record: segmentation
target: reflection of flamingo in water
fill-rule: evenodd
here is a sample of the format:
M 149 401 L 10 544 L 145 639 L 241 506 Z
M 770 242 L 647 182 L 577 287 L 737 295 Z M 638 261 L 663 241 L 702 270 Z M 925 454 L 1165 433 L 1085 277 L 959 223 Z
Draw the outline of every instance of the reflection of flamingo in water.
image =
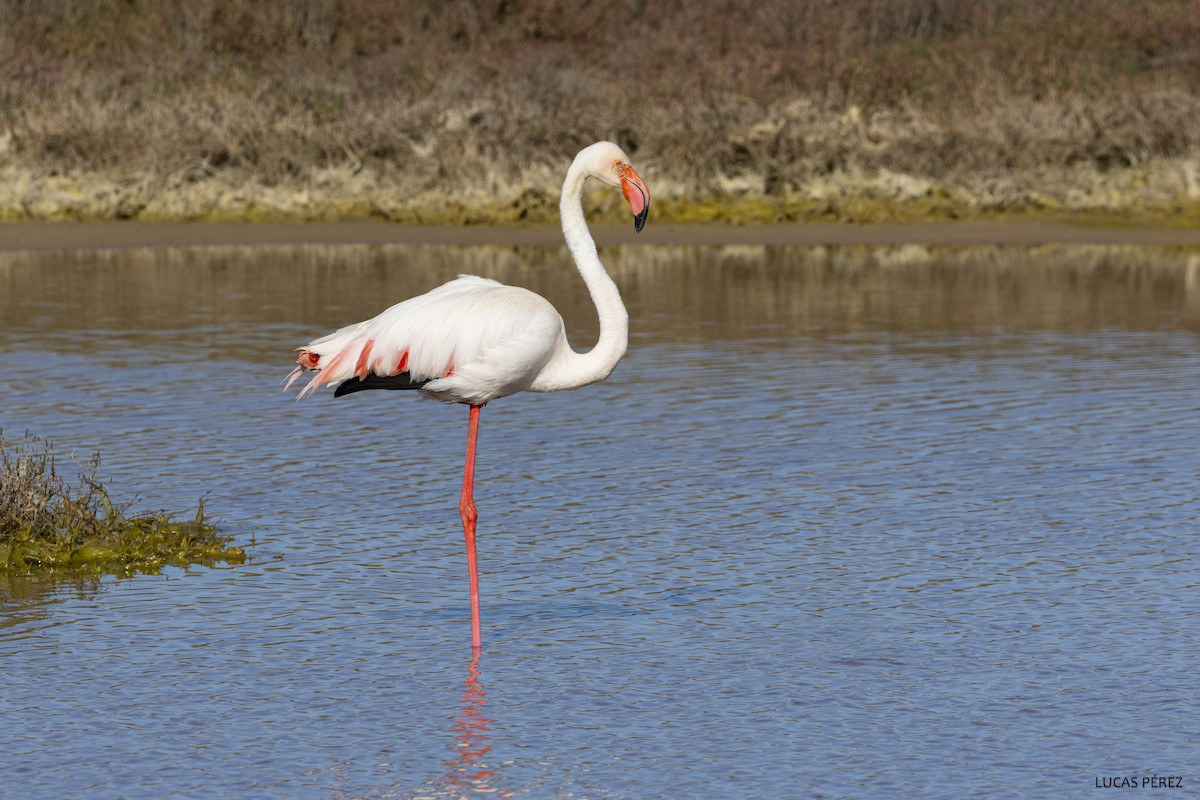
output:
M 589 176 L 621 190 L 630 205 L 636 230 L 641 231 L 648 213 L 649 192 L 619 146 L 602 141 L 581 150 L 568 170 L 559 207 L 566 242 L 598 311 L 600 339 L 590 352 L 576 354 L 567 341 L 563 319 L 547 300 L 523 288 L 505 286 L 485 278 L 464 275 L 425 294 L 397 304 L 370 320 L 345 327 L 301 348 L 289 385 L 305 370 L 317 373 L 301 393 L 302 397 L 324 384 L 338 383 L 334 397 L 365 389 L 418 389 L 439 400 L 468 404 L 470 409 L 464 478 L 459 506 L 465 532 L 470 586 L 473 649 L 482 647 L 475 540 L 476 509 L 473 500 L 474 466 L 480 408 L 487 402 L 522 390 L 544 392 L 578 388 L 607 378 L 623 355 L 628 341 L 628 317 L 617 288 L 601 263 L 583 213 L 582 191 Z
M 483 761 L 491 749 L 490 730 L 492 720 L 485 716 L 486 693 L 479 677 L 479 652 L 475 652 L 470 660 L 463 697 L 463 706 L 454 723 L 453 731 L 457 756 L 445 764 L 449 768 L 443 780 L 456 788 L 483 793 L 494 793 L 501 797 L 511 797 L 511 792 L 497 789 L 490 783 L 497 772 Z

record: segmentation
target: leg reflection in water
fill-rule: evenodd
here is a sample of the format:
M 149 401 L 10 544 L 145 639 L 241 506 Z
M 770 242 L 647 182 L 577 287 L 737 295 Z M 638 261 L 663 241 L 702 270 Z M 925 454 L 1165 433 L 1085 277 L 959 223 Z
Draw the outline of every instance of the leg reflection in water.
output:
M 486 692 L 480 680 L 479 667 L 480 651 L 475 650 L 469 663 L 463 696 L 463 705 L 452 726 L 457 756 L 445 763 L 448 769 L 442 780 L 448 785 L 466 791 L 494 794 L 499 797 L 512 797 L 512 792 L 498 789 L 491 784 L 496 772 L 484 760 L 491 749 L 490 727 L 493 721 L 485 715 Z

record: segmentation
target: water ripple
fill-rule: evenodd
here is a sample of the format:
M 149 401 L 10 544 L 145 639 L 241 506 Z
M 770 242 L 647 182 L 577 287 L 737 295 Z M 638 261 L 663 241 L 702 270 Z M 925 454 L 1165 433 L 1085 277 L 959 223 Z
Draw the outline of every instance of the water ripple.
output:
M 269 798 L 459 797 L 476 793 L 532 798 L 1087 795 L 1096 774 L 1188 768 L 1194 747 L 1176 722 L 1198 712 L 1194 663 L 1198 642 L 1195 454 L 1200 360 L 1189 296 L 1168 263 L 1157 281 L 1132 280 L 1128 271 L 1069 264 L 1060 284 L 1045 253 L 1009 251 L 1022 273 L 992 252 L 1003 281 L 976 262 L 879 266 L 888 256 L 771 251 L 743 254 L 686 249 L 618 255 L 637 324 L 630 353 L 610 382 L 577 393 L 512 398 L 483 411 L 477 492 L 486 651 L 474 662 L 464 645 L 467 598 L 456 502 L 465 434 L 464 410 L 386 393 L 297 403 L 278 389 L 290 345 L 348 311 L 333 292 L 339 270 L 356 278 L 364 303 L 403 283 L 364 251 L 342 267 L 307 250 L 299 261 L 228 269 L 229 253 L 108 266 L 117 286 L 101 287 L 86 264 L 65 264 L 23 278 L 18 264 L 3 274 L 46 319 L 6 305 L 0 421 L 10 433 L 28 428 L 85 454 L 99 449 L 114 493 L 173 510 L 193 507 L 201 495 L 229 529 L 254 538 L 249 565 L 80 582 L 0 578 L 0 707 L 11 728 L 6 789 L 22 798 L 139 796 Z M 116 306 L 97 319 L 86 298 L 61 299 L 79 321 L 59 312 L 61 292 L 90 285 Z M 136 311 L 122 307 L 120 284 L 139 280 Z M 197 307 L 184 314 L 173 291 L 191 292 Z M 868 285 L 876 304 L 860 304 L 853 288 Z

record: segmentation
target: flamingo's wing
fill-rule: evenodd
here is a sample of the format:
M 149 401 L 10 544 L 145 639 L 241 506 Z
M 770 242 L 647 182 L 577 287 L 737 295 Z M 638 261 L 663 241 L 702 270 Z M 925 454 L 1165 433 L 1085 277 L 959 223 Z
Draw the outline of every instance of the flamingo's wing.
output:
M 324 384 L 407 374 L 407 381 L 442 399 L 464 402 L 482 402 L 525 388 L 549 358 L 562 328 L 562 320 L 547 300 L 531 292 L 474 276 L 462 276 L 436 289 L 393 306 L 371 320 L 345 327 L 300 349 L 300 367 L 319 370 L 302 395 Z

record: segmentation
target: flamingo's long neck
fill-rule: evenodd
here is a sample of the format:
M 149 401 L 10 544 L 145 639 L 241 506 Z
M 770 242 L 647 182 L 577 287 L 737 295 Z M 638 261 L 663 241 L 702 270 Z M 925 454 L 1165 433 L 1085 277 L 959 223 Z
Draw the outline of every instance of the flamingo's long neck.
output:
M 566 389 L 575 388 L 603 380 L 611 373 L 626 351 L 628 342 L 628 315 L 616 285 L 601 263 L 583 213 L 582 196 L 587 174 L 577 159 L 570 168 L 563 186 L 560 211 L 565 240 L 597 309 L 600 327 L 599 339 L 593 349 L 583 354 L 571 352 L 556 367 L 556 388 Z

